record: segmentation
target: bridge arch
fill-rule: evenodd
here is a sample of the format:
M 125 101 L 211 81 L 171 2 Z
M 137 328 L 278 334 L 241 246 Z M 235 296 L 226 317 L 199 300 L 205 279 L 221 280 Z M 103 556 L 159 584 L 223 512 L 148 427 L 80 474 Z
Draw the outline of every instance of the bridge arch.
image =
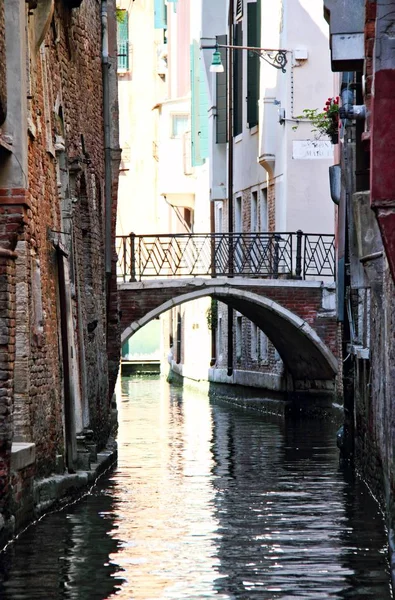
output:
M 130 323 L 124 330 L 121 337 L 122 344 L 139 329 L 153 319 L 172 308 L 181 304 L 207 296 L 214 298 L 233 308 L 255 323 L 268 337 L 276 347 L 286 367 L 293 377 L 298 380 L 333 380 L 338 370 L 337 360 L 329 348 L 322 340 L 317 333 L 306 321 L 275 301 L 247 290 L 234 287 L 211 284 L 186 293 L 179 293 L 159 304 L 138 319 Z

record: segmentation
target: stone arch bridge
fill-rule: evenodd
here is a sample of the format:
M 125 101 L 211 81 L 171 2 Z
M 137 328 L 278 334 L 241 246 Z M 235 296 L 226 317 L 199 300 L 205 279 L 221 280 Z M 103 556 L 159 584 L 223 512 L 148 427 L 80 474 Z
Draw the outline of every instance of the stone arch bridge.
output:
M 337 354 L 337 327 L 335 309 L 335 284 L 315 281 L 260 279 L 242 277 L 194 278 L 179 279 L 158 279 L 119 283 L 118 287 L 120 299 L 122 343 L 151 320 L 175 306 L 205 296 L 210 296 L 226 304 L 239 312 L 255 323 L 268 337 L 274 344 L 294 381 L 333 381 L 338 371 Z

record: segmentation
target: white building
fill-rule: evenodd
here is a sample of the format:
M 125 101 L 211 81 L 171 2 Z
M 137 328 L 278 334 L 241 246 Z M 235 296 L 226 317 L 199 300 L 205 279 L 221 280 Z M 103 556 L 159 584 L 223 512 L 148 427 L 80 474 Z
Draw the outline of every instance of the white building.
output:
M 306 108 L 322 108 L 333 89 L 328 46 L 328 27 L 322 13 L 322 5 L 314 0 L 273 0 L 269 3 L 251 0 L 136 0 L 132 4 L 130 24 L 132 41 L 133 69 L 127 92 L 127 75 L 120 83 L 121 137 L 126 132 L 131 155 L 129 169 L 120 184 L 121 208 L 118 231 L 140 233 L 279 232 L 334 233 L 334 206 L 330 198 L 328 168 L 333 162 L 333 147 L 328 139 L 316 139 L 309 123 L 295 119 Z M 281 359 L 262 331 L 240 314 L 230 314 L 234 330 L 229 334 L 227 306 L 204 299 L 174 308 L 163 321 L 165 330 L 163 354 L 172 356 L 172 368 L 184 376 L 233 383 L 240 380 L 240 372 L 249 371 L 252 384 L 281 390 L 283 369 Z M 210 69 L 213 51 L 200 46 L 226 45 L 236 45 L 285 50 L 285 73 L 248 50 L 220 50 L 225 68 L 224 74 L 212 73 Z M 227 60 L 233 60 L 231 78 L 234 93 L 228 94 Z M 229 1 L 234 3 L 232 39 L 228 22 Z M 228 335 L 232 335 L 233 355 L 228 355 Z M 229 196 L 234 209 L 229 215 Z M 231 101 L 233 118 L 229 123 Z M 207 322 L 214 326 L 209 332 Z
M 334 230 L 334 205 L 330 197 L 328 167 L 334 163 L 334 147 L 328 138 L 317 139 L 310 123 L 296 118 L 307 108 L 322 110 L 328 97 L 332 96 L 333 83 L 328 46 L 328 26 L 323 17 L 322 6 L 313 0 L 276 0 L 261 5 L 261 1 L 234 0 L 234 23 L 231 40 L 228 21 L 229 0 L 203 0 L 194 3 L 194 26 L 191 30 L 191 47 L 227 44 L 285 50 L 286 63 L 284 71 L 273 66 L 271 58 L 266 56 L 268 62 L 247 50 L 220 50 L 224 66 L 224 74 L 210 72 L 213 50 L 206 49 L 199 51 L 204 67 L 204 79 L 208 87 L 208 149 L 206 161 L 209 168 L 210 201 L 215 207 L 212 227 L 218 232 L 296 232 L 333 234 Z M 237 382 L 245 379 L 245 371 L 250 371 L 249 380 L 258 386 L 280 389 L 284 386 L 282 362 L 274 347 L 257 327 L 240 314 L 231 314 L 234 330 L 228 334 L 228 309 L 224 304 L 215 307 L 216 343 L 212 353 L 214 365 L 208 376 L 213 381 Z M 232 335 L 233 357 L 228 356 L 228 335 Z M 229 59 L 234 62 L 230 75 L 226 73 Z M 228 86 L 230 76 L 234 93 L 229 97 Z M 232 105 L 233 118 L 229 124 L 229 101 Z M 234 208 L 229 218 L 229 194 Z

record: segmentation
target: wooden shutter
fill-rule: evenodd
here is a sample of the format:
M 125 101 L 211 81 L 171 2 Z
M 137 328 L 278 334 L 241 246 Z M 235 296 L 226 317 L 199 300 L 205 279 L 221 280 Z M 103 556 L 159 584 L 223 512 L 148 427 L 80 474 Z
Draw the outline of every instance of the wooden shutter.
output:
M 235 19 L 238 20 L 242 18 L 243 14 L 243 0 L 237 0 L 236 7 L 236 12 Z
M 243 125 L 243 74 L 242 69 L 243 61 L 242 50 L 234 50 L 233 88 L 234 119 L 233 122 L 233 135 L 236 136 L 242 133 Z M 243 38 L 242 23 L 238 22 L 235 27 L 234 46 L 241 46 Z
M 154 0 L 154 29 L 167 29 L 167 7 L 165 4 L 165 0 Z
M 227 52 L 226 48 L 218 48 L 221 54 L 221 58 L 224 69 L 224 73 L 216 73 L 216 143 L 227 143 Z M 216 40 L 219 45 L 227 45 L 227 38 L 226 34 L 221 36 L 217 36 Z
M 117 26 L 117 44 L 118 66 L 118 70 L 123 71 L 129 70 L 129 44 L 128 31 L 129 33 L 128 24 L 128 13 L 125 9 L 121 15 L 118 21 Z
M 259 108 L 258 104 L 259 98 L 260 68 L 260 59 L 258 55 L 252 52 L 248 52 L 247 63 L 247 122 L 250 129 L 258 124 L 259 116 Z M 253 47 L 260 47 L 260 0 L 255 3 L 249 3 L 247 6 L 247 45 Z
M 208 98 L 204 66 L 198 44 L 195 40 L 191 47 L 191 144 L 192 166 L 199 166 L 203 164 L 208 156 Z

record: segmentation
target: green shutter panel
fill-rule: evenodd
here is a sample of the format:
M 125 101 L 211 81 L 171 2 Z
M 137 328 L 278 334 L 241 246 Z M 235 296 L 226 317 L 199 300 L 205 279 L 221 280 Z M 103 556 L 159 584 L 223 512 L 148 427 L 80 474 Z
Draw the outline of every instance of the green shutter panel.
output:
M 258 124 L 259 116 L 259 110 L 258 106 L 259 94 L 260 62 L 259 55 L 249 51 L 247 59 L 247 124 L 251 128 Z M 247 4 L 247 46 L 260 47 L 260 1 Z
M 234 50 L 233 87 L 233 105 L 234 103 L 233 135 L 236 136 L 242 133 L 243 125 L 243 80 L 242 63 L 243 65 L 242 56 L 242 51 Z M 235 27 L 234 46 L 242 46 L 243 34 L 241 21 Z
M 196 166 L 198 162 L 198 100 L 197 92 L 196 69 L 195 44 L 192 44 L 190 48 L 190 62 L 191 84 L 191 158 L 192 166 Z
M 199 46 L 195 40 L 190 49 L 191 67 L 191 150 L 192 166 L 199 166 L 203 164 L 208 155 L 208 99 L 204 66 L 200 53 Z
M 129 50 L 128 27 L 128 12 L 123 10 L 121 19 L 117 22 L 117 44 L 118 66 L 118 70 L 125 71 L 129 70 Z
M 227 53 L 226 48 L 218 48 L 221 54 L 221 58 L 224 69 L 224 73 L 216 73 L 216 143 L 227 143 Z M 219 45 L 227 45 L 227 35 L 222 35 L 217 37 L 216 40 Z
M 206 82 L 204 63 L 199 50 L 199 63 L 200 67 L 199 72 L 199 127 L 200 149 L 200 156 L 203 163 L 208 157 L 208 128 L 209 124 L 208 119 L 208 96 Z
M 165 4 L 165 0 L 154 0 L 154 29 L 167 29 L 167 7 Z

